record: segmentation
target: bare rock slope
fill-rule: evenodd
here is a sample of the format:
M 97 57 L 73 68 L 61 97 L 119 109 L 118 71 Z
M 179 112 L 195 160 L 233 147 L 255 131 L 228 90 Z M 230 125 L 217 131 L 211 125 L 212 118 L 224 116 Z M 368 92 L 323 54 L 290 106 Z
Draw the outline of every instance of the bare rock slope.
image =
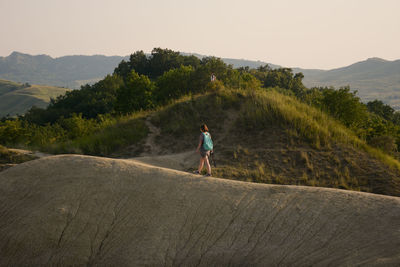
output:
M 307 187 L 265 185 L 202 177 L 174 170 L 151 166 L 137 161 L 121 160 L 81 156 L 54 156 L 23 163 L 0 173 L 0 266 L 136 266 L 141 265 L 164 266 L 269 265 L 297 266 L 356 265 L 398 265 L 400 261 L 400 198 L 339 190 Z

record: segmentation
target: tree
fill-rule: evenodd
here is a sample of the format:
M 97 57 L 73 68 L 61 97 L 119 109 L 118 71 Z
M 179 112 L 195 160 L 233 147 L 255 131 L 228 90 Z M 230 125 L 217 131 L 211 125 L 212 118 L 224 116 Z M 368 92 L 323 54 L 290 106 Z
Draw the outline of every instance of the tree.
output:
M 120 113 L 124 114 L 143 109 L 147 109 L 153 106 L 152 100 L 152 96 L 154 88 L 154 83 L 150 81 L 148 77 L 144 75 L 140 75 L 134 71 L 130 71 L 132 72 L 127 76 L 124 86 L 120 87 L 118 90 L 115 105 L 115 110 Z
M 212 57 L 206 57 L 201 60 L 201 64 L 195 71 L 192 76 L 191 83 L 192 90 L 195 92 L 199 92 L 205 89 L 207 85 L 210 81 L 210 76 L 213 72 L 218 80 L 224 83 L 228 81 L 229 77 L 228 76 L 228 71 L 233 68 L 225 64 L 220 58 Z
M 367 116 L 367 110 L 365 105 L 361 103 L 359 98 L 356 96 L 356 92 L 350 92 L 350 87 L 343 87 L 337 90 L 331 88 L 323 90 L 323 97 L 321 101 L 322 107 L 324 109 L 333 116 L 338 119 L 348 127 L 357 127 L 357 125 L 360 125 Z
M 391 107 L 389 105 L 385 105 L 382 101 L 378 100 L 374 100 L 367 103 L 367 107 L 369 111 L 378 115 L 389 121 L 392 121 L 393 119 L 395 110 Z
M 154 93 L 156 101 L 161 104 L 163 103 L 167 103 L 170 99 L 174 99 L 179 97 L 190 92 L 190 82 L 191 76 L 194 70 L 191 66 L 180 66 L 180 68 L 170 70 L 166 72 L 161 76 L 157 80 L 156 85 L 157 83 L 157 88 Z
M 148 75 L 150 78 L 154 79 L 163 74 L 164 72 L 174 68 L 178 68 L 184 63 L 183 60 L 183 56 L 181 56 L 179 52 L 176 52 L 169 49 L 154 48 L 151 53 L 150 64 L 149 68 L 150 68 Z
M 239 78 L 240 80 L 239 87 L 243 89 L 255 89 L 260 87 L 261 86 L 261 82 L 255 77 L 252 74 L 248 73 L 243 73 Z
M 275 69 L 268 72 L 266 77 L 264 81 L 264 87 L 278 87 L 287 89 L 291 90 L 292 82 L 293 78 L 292 69 L 288 68 L 281 68 L 279 69 Z
M 260 67 L 254 75 L 263 81 L 264 87 L 278 87 L 286 89 L 293 91 L 296 96 L 303 99 L 306 89 L 302 82 L 304 76 L 301 72 L 293 75 L 292 69 L 288 68 L 281 68 L 272 70 L 267 66 L 263 67 Z

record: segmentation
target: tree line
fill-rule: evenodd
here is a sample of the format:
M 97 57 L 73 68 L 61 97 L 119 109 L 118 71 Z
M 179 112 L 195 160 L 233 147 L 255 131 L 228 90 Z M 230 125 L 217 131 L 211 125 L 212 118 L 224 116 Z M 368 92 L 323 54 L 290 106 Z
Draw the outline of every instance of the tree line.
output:
M 268 65 L 253 69 L 245 67 L 235 69 L 230 65 L 225 64 L 220 58 L 212 57 L 207 57 L 200 59 L 194 56 L 184 56 L 178 52 L 167 49 L 154 48 L 149 56 L 142 51 L 138 51 L 132 54 L 128 61 L 123 61 L 115 68 L 114 72 L 95 84 L 82 86 L 80 90 L 73 90 L 51 101 L 48 107 L 44 109 L 33 107 L 24 115 L 17 119 L 3 118 L 0 124 L 0 143 L 4 145 L 14 145 L 22 142 L 28 145 L 39 145 L 46 142 L 74 139 L 95 131 L 114 118 L 142 110 L 149 110 L 166 104 L 185 95 L 203 93 L 221 87 L 236 89 L 250 90 L 274 88 L 282 93 L 291 95 L 308 104 L 316 107 L 326 112 L 354 131 L 359 137 L 389 153 L 395 152 L 400 142 L 400 113 L 395 111 L 389 106 L 378 100 L 372 101 L 366 104 L 362 103 L 356 93 L 351 91 L 349 87 L 344 87 L 337 89 L 332 87 L 306 88 L 301 81 L 305 76 L 301 73 L 294 74 L 291 68 L 271 69 Z M 216 75 L 218 81 L 210 83 L 210 77 L 212 73 Z

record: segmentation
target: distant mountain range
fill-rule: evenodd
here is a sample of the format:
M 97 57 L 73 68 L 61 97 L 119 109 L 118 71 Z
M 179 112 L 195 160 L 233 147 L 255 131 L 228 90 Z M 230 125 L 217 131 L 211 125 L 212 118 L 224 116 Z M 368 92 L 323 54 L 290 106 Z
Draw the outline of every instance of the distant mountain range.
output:
M 320 86 L 332 86 L 337 87 L 349 85 L 352 90 L 357 90 L 360 98 L 365 102 L 378 99 L 390 105 L 397 110 L 400 110 L 400 60 L 389 61 L 378 58 L 371 58 L 364 61 L 358 62 L 349 66 L 325 71 L 321 70 L 314 70 L 294 69 L 296 72 L 301 71 L 305 75 L 304 82 L 307 87 Z
M 95 82 L 101 79 L 106 75 L 113 72 L 114 68 L 125 58 L 118 56 L 105 56 L 101 55 L 87 56 L 67 56 L 55 58 L 45 55 L 38 55 L 34 56 L 17 52 L 14 52 L 6 57 L 0 57 L 0 78 L 17 82 L 26 83 L 64 87 L 75 89 L 79 88 L 83 84 Z
M 41 84 L 65 87 L 76 89 L 83 84 L 96 82 L 101 79 L 106 75 L 112 73 L 115 67 L 123 60 L 127 60 L 130 56 L 105 56 L 101 55 L 87 56 L 67 56 L 55 58 L 45 55 L 40 55 L 34 56 L 17 52 L 13 52 L 12 54 L 6 57 L 0 57 L 0 78 L 23 83 Z M 359 95 L 364 102 L 376 99 L 381 100 L 400 111 L 400 60 L 393 61 L 389 61 L 378 58 L 371 58 L 364 61 L 358 62 L 349 66 L 330 70 L 309 69 L 293 68 L 294 73 L 301 72 L 305 75 L 304 83 L 307 87 L 322 86 L 333 86 L 337 87 L 349 85 L 352 90 L 357 90 Z M 247 66 L 254 68 L 267 64 L 273 68 L 279 68 L 280 66 L 265 62 L 240 59 L 222 58 L 227 64 L 231 64 L 235 67 L 242 67 Z M 190 53 L 200 58 L 204 57 L 204 55 Z M 187 55 L 189 53 L 181 53 Z

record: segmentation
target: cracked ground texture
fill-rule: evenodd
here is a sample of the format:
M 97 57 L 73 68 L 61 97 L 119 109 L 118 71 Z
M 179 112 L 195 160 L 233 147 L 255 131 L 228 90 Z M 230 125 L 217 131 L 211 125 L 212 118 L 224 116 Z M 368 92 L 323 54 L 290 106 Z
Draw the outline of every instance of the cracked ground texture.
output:
M 371 265 L 398 266 L 400 262 L 400 198 L 332 189 L 294 186 L 283 186 L 249 183 L 204 177 L 134 161 L 72 155 L 62 155 L 44 158 L 24 163 L 0 173 L 0 266 L 235 266 L 340 266 Z

